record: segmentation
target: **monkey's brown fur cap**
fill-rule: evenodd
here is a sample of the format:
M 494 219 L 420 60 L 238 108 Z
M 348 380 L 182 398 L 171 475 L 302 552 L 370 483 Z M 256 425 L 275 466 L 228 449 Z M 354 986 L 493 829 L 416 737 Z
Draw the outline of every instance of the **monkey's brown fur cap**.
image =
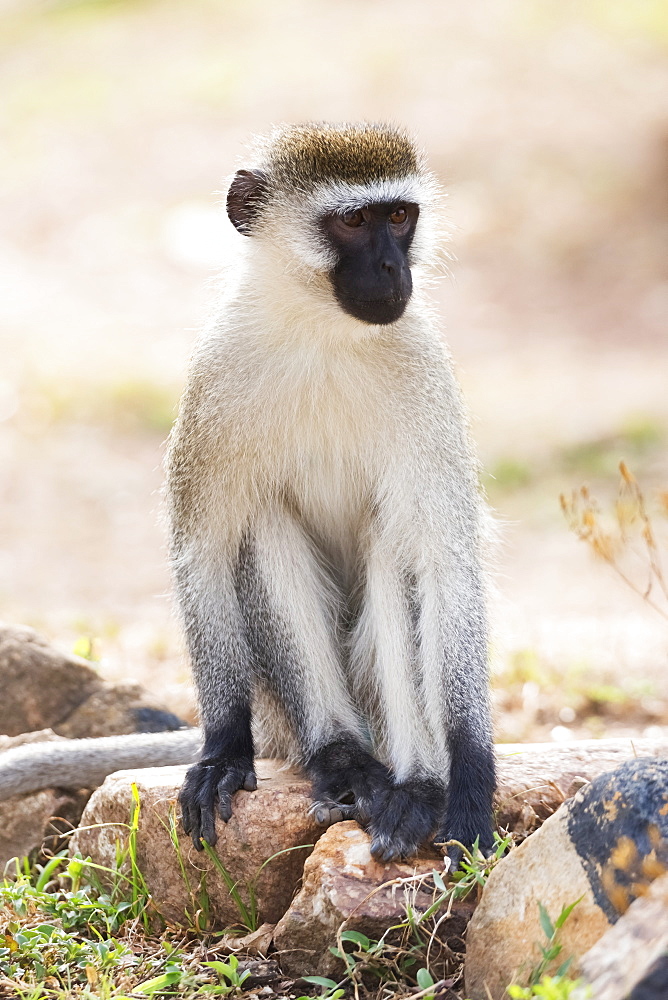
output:
M 412 141 L 404 131 L 391 125 L 377 123 L 337 124 L 314 122 L 301 125 L 283 126 L 274 130 L 262 146 L 263 164 L 277 182 L 300 187 L 309 187 L 333 180 L 356 184 L 376 180 L 391 179 L 414 174 L 421 169 L 420 158 Z

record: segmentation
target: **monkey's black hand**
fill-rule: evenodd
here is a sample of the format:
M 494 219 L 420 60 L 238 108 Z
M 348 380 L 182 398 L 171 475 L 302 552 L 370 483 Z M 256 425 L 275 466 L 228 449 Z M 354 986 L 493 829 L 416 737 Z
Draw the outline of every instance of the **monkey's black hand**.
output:
M 443 815 L 445 793 L 443 787 L 436 782 L 415 780 L 397 784 L 388 790 L 371 817 L 368 828 L 372 838 L 370 850 L 376 860 L 386 862 L 412 856 L 433 834 Z
M 377 808 L 380 800 L 391 784 L 391 777 L 386 767 L 375 759 L 353 736 L 344 736 L 320 748 L 306 764 L 306 769 L 312 780 L 312 791 L 314 802 L 310 810 L 320 825 L 328 825 L 346 819 L 355 819 L 364 826 Z
M 252 760 L 243 760 L 225 761 L 210 759 L 198 763 L 188 770 L 179 795 L 179 801 L 182 812 L 182 823 L 185 833 L 191 836 L 194 846 L 199 851 L 203 850 L 202 839 L 213 846 L 217 840 L 215 828 L 215 807 L 218 802 L 218 814 L 226 823 L 232 815 L 232 795 L 241 788 L 251 792 L 257 788 L 257 781 L 253 766 Z

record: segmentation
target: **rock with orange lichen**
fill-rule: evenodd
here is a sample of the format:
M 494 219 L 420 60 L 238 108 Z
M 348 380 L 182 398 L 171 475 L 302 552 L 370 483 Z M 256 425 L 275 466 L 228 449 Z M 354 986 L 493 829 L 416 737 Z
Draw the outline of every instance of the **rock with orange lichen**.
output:
M 560 931 L 559 942 L 563 946 L 551 972 L 568 957 L 573 958 L 570 974 L 578 974 L 581 958 L 626 911 L 635 899 L 646 894 L 653 881 L 668 871 L 668 758 L 637 758 L 599 777 L 582 789 L 492 871 L 467 933 L 466 994 L 474 1000 L 501 1000 L 510 982 L 526 983 L 529 972 L 541 958 L 540 946 L 547 943 L 540 922 L 540 903 L 554 922 L 565 906 L 580 900 Z

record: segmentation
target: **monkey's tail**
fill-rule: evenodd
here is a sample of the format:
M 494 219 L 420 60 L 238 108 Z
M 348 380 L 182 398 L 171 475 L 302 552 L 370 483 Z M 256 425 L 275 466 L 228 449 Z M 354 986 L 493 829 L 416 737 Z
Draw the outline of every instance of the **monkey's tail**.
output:
M 28 744 L 0 753 L 0 800 L 50 787 L 76 789 L 97 787 L 113 772 L 127 768 L 161 766 L 192 763 L 199 757 L 202 735 L 200 729 L 184 729 L 171 732 L 135 734 L 86 739 L 71 739 Z

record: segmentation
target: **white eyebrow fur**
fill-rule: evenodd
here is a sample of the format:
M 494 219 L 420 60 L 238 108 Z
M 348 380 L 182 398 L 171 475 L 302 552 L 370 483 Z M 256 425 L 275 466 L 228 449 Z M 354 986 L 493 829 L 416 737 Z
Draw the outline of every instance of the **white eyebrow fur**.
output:
M 334 212 L 341 213 L 358 209 L 373 203 L 391 203 L 401 201 L 416 203 L 425 206 L 434 201 L 438 193 L 438 186 L 434 179 L 423 174 L 391 179 L 374 180 L 361 184 L 334 181 L 320 185 L 310 194 L 308 199 L 312 207 L 320 214 Z

